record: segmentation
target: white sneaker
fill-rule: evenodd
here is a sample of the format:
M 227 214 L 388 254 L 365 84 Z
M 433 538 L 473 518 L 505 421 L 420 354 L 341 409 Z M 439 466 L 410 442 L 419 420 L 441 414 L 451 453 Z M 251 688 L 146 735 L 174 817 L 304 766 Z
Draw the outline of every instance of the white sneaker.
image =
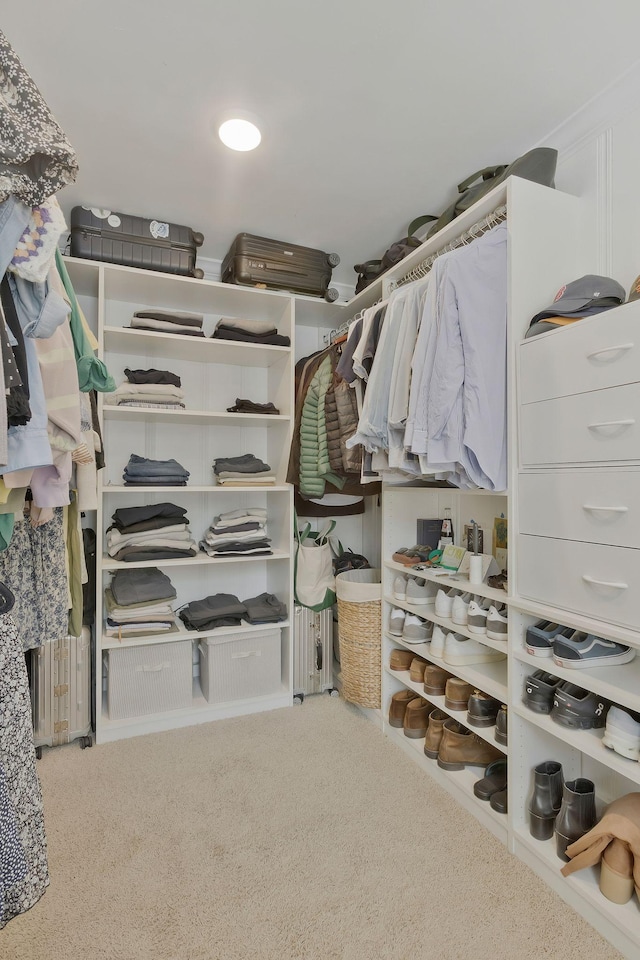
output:
M 437 589 L 437 585 L 431 581 L 426 581 L 422 579 L 409 578 L 406 588 L 406 598 L 407 602 L 417 605 L 434 604 Z
M 391 612 L 389 619 L 388 631 L 391 635 L 399 637 L 403 635 L 402 634 L 406 616 L 406 612 L 402 609 L 394 608 Z
M 435 614 L 442 618 L 451 618 L 452 609 L 454 597 L 459 595 L 460 591 L 452 588 L 447 591 L 446 588 L 440 588 L 437 594 L 435 604 Z
M 508 611 L 506 605 L 499 609 L 492 604 L 489 609 L 486 626 L 486 636 L 492 639 L 506 641 L 508 632 Z
M 411 614 L 407 614 L 404 623 L 402 634 L 402 639 L 408 643 L 424 643 L 429 641 L 431 637 L 433 626 L 433 622 L 423 620 L 418 616 Z
M 451 617 L 454 623 L 461 625 L 466 625 L 468 621 L 468 608 L 473 596 L 469 593 L 463 593 L 465 594 L 455 596 L 453 600 Z
M 443 659 L 445 663 L 452 665 L 468 665 L 492 662 L 506 659 L 505 655 L 473 639 L 463 637 L 453 633 L 449 633 L 446 638 Z
M 603 744 L 622 756 L 638 761 L 640 760 L 640 725 L 627 710 L 612 705 L 607 714 L 605 732 L 602 740 Z
M 434 624 L 431 642 L 431 653 L 439 659 L 443 659 L 446 636 L 447 636 L 447 631 L 437 624 Z
M 467 625 L 470 632 L 475 634 L 482 635 L 486 634 L 487 626 L 487 618 L 490 605 L 487 601 L 480 601 L 473 599 L 469 604 Z
M 405 601 L 406 599 L 407 579 L 403 576 L 399 576 L 395 578 L 393 586 L 393 595 L 395 599 Z

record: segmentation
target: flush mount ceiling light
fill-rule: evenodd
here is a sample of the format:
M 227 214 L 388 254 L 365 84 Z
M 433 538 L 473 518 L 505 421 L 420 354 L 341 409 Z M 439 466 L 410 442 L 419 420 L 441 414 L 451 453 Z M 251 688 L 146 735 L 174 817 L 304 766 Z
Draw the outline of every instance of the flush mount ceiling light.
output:
M 237 118 L 233 118 L 222 123 L 218 130 L 218 134 L 222 142 L 231 149 L 244 152 L 255 149 L 261 143 L 261 133 L 257 126 L 248 120 Z

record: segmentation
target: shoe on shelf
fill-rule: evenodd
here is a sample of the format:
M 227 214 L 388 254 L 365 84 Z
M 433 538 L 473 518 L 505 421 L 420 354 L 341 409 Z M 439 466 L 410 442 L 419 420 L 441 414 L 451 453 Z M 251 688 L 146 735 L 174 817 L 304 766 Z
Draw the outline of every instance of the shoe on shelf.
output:
M 468 765 L 477 765 L 485 767 L 493 761 L 502 758 L 502 754 L 498 749 L 487 742 L 455 720 L 450 718 L 445 722 L 437 760 L 438 766 L 447 771 L 454 771 L 461 770 Z
M 507 759 L 503 757 L 494 761 L 487 766 L 484 772 L 484 777 L 474 783 L 474 795 L 482 800 L 488 801 L 493 794 L 506 789 L 507 783 Z
M 487 582 L 490 587 L 499 589 L 502 588 L 506 591 L 507 590 L 508 582 L 507 575 L 506 571 L 503 571 L 499 574 L 490 576 Z
M 564 780 L 561 763 L 554 761 L 545 761 L 534 767 L 534 781 L 533 788 L 528 805 L 530 834 L 537 840 L 549 840 L 553 835 L 555 822 L 561 806 Z
M 433 622 L 423 620 L 416 615 L 407 613 L 404 622 L 402 634 L 402 638 L 405 642 L 412 643 L 424 643 L 430 640 L 433 628 Z
M 447 631 L 438 624 L 434 624 L 431 641 L 430 654 L 440 659 L 443 658 L 445 642 L 448 631 Z
M 566 727 L 583 730 L 601 728 L 605 726 L 607 713 L 610 705 L 608 701 L 594 693 L 584 689 L 568 681 L 564 681 L 556 689 L 553 706 L 550 715 L 552 720 Z
M 602 853 L 599 884 L 600 892 L 610 901 L 619 904 L 626 904 L 632 897 L 635 889 L 634 878 L 634 857 L 627 843 L 615 837 Z
M 503 790 L 493 793 L 489 800 L 491 808 L 497 812 L 505 815 L 508 811 L 508 790 L 506 786 Z
M 448 709 L 456 711 L 463 711 L 467 709 L 468 701 L 474 690 L 472 685 L 456 677 L 452 677 L 447 680 L 445 687 L 445 705 Z
M 434 696 L 444 696 L 446 684 L 452 674 L 438 666 L 428 664 L 425 670 L 424 683 L 424 692 L 429 695 Z
M 553 659 L 555 663 L 566 668 L 578 669 L 627 663 L 634 659 L 636 653 L 635 649 L 629 646 L 576 630 L 569 636 L 557 636 L 553 644 Z
M 454 588 L 447 589 L 440 588 L 436 596 L 435 605 L 435 614 L 439 617 L 447 619 L 451 618 L 454 597 L 460 594 L 460 591 Z
M 490 639 L 506 641 L 508 630 L 508 611 L 506 606 L 498 607 L 491 605 L 487 615 L 486 630 L 486 634 Z
M 398 600 L 402 601 L 406 601 L 407 579 L 405 576 L 400 575 L 394 579 L 393 588 L 393 597 Z
M 472 595 L 468 593 L 458 595 L 453 598 L 451 618 L 455 624 L 462 625 L 466 625 L 468 620 L 468 615 L 469 605 L 472 599 Z
M 594 782 L 585 778 L 579 778 L 564 783 L 562 800 L 560 811 L 554 825 L 556 840 L 557 856 L 566 861 L 571 860 L 566 854 L 567 846 L 579 839 L 595 825 L 597 818 L 596 811 Z
M 404 735 L 409 738 L 413 739 L 417 739 L 425 737 L 427 730 L 429 713 L 432 711 L 432 705 L 419 697 L 410 701 L 406 709 L 403 726 Z
M 562 680 L 542 670 L 538 670 L 525 678 L 522 701 L 532 711 L 543 714 L 550 714 L 554 703 L 555 693 Z
M 415 658 L 415 654 L 411 651 L 404 649 L 395 649 L 391 651 L 389 665 L 390 670 L 397 671 L 409 671 L 412 662 Z
M 425 737 L 424 752 L 429 759 L 437 760 L 440 744 L 442 739 L 444 722 L 449 719 L 448 715 L 439 709 L 435 709 L 429 714 L 427 731 Z
M 640 761 L 640 715 L 631 711 L 614 705 L 609 709 L 606 720 L 605 731 L 602 742 L 604 746 L 610 748 L 620 755 L 636 761 Z
M 446 638 L 443 659 L 445 663 L 452 665 L 469 665 L 499 661 L 506 659 L 506 655 L 487 646 L 473 639 L 467 638 L 454 633 L 449 633 Z
M 535 657 L 551 657 L 553 653 L 553 643 L 556 637 L 560 634 L 569 634 L 573 632 L 572 628 L 563 626 L 555 623 L 543 620 L 527 628 L 525 638 L 525 646 L 526 652 Z
M 403 609 L 395 608 L 391 612 L 389 617 L 388 632 L 393 636 L 401 637 L 403 631 L 406 615 L 406 613 Z
M 434 604 L 438 588 L 436 583 L 422 579 L 410 578 L 407 584 L 406 591 L 406 602 L 416 605 Z
M 497 743 L 506 746 L 508 742 L 508 715 L 507 706 L 502 704 L 496 718 L 496 728 L 494 733 L 494 737 Z
M 490 607 L 489 601 L 481 601 L 475 598 L 469 602 L 467 625 L 470 632 L 478 635 L 482 635 L 486 634 L 487 628 L 487 618 Z
M 474 690 L 468 701 L 467 710 L 467 721 L 471 726 L 478 727 L 489 727 L 494 725 L 499 711 L 501 707 L 501 701 L 492 697 L 478 690 Z
M 424 683 L 424 675 L 427 663 L 424 659 L 414 656 L 410 666 L 410 681 L 422 684 Z
M 404 724 L 404 718 L 408 704 L 414 699 L 418 699 L 414 691 L 404 689 L 392 695 L 389 711 L 389 723 L 391 727 L 402 728 Z

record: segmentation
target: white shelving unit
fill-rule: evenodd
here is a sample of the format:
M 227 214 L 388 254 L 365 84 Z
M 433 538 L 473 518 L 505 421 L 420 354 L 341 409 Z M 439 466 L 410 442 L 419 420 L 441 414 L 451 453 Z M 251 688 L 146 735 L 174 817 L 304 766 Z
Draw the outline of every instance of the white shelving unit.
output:
M 198 641 L 211 637 L 233 639 L 260 633 L 272 625 L 231 627 L 202 632 L 188 631 L 179 620 L 177 632 L 122 639 L 107 636 L 103 628 L 103 593 L 114 571 L 157 566 L 169 576 L 178 594 L 174 607 L 220 592 L 233 593 L 242 600 L 265 591 L 275 593 L 292 611 L 292 487 L 285 482 L 293 419 L 293 387 L 295 302 L 292 296 L 69 258 L 66 263 L 81 304 L 98 335 L 99 353 L 118 385 L 125 380 L 124 368 L 167 368 L 181 377 L 187 408 L 176 411 L 112 406 L 99 397 L 99 410 L 104 439 L 106 466 L 99 474 L 98 547 L 96 629 L 97 702 L 96 739 L 100 742 L 284 706 L 292 704 L 292 652 L 290 620 L 275 625 L 281 636 L 281 685 L 265 696 L 208 704 L 199 685 Z M 120 562 L 107 556 L 103 540 L 115 508 L 170 501 L 186 508 L 193 540 L 200 541 L 216 513 L 253 505 L 266 508 L 273 556 L 212 558 L 201 552 L 192 558 L 157 561 Z M 109 719 L 103 663 L 111 650 L 188 641 L 193 647 L 193 690 L 192 707 L 115 720 Z M 121 475 L 131 452 L 155 459 L 175 458 L 191 472 L 187 487 L 124 486 Z M 212 465 L 215 457 L 239 455 L 252 452 L 270 464 L 278 482 L 249 488 L 215 485 Z M 204 314 L 205 339 L 128 328 L 135 310 L 147 307 L 195 311 Z M 242 317 L 270 321 L 292 341 L 291 347 L 257 345 L 210 339 L 220 317 Z M 238 396 L 261 402 L 273 401 L 281 413 L 273 416 L 228 413 Z

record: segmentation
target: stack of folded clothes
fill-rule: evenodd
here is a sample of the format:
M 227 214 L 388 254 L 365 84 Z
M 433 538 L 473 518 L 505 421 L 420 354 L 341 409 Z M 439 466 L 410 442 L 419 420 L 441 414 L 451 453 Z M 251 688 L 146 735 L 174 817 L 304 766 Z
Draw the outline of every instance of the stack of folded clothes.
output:
M 158 461 L 132 454 L 124 470 L 123 477 L 125 485 L 180 486 L 186 486 L 190 473 L 180 464 L 176 460 Z
M 196 555 L 197 550 L 189 529 L 186 509 L 168 502 L 163 503 L 116 509 L 112 517 L 112 524 L 108 529 L 106 538 L 108 554 L 115 560 L 127 562 L 187 558 Z
M 151 308 L 147 310 L 138 311 L 133 315 L 130 326 L 135 329 L 141 329 L 173 334 L 204 337 L 203 327 L 203 315 L 186 312 L 168 311 Z
M 213 469 L 218 484 L 229 485 L 275 484 L 276 480 L 270 466 L 252 454 L 247 454 L 239 457 L 219 458 L 214 459 Z
M 206 631 L 219 627 L 240 626 L 242 621 L 247 615 L 246 606 L 234 595 L 219 593 L 188 604 L 180 611 L 179 616 L 189 630 Z
M 149 370 L 133 370 L 125 369 L 127 380 L 118 387 L 115 392 L 106 395 L 105 402 L 112 405 L 167 409 L 185 409 L 184 393 L 181 387 L 181 381 L 179 377 L 169 371 Z
M 212 337 L 216 339 L 230 340 L 251 343 L 284 346 L 289 347 L 291 343 L 289 336 L 279 335 L 275 326 L 269 321 L 261 321 L 233 318 L 221 318 L 218 322 Z
M 236 398 L 235 406 L 227 408 L 227 412 L 252 413 L 272 415 L 280 415 L 280 410 L 272 403 L 260 403 L 245 399 Z
M 115 572 L 110 585 L 105 591 L 106 636 L 122 638 L 172 632 L 177 632 L 178 627 L 171 603 L 176 597 L 176 592 L 168 577 L 155 567 Z
M 263 624 L 280 622 L 286 619 L 287 615 L 287 605 L 277 599 L 275 595 L 265 592 L 255 597 L 245 600 L 244 604 L 247 610 L 245 618 L 249 624 Z
M 238 556 L 251 554 L 260 556 L 271 555 L 270 540 L 266 535 L 266 509 L 255 507 L 226 512 L 215 518 L 198 546 L 211 557 Z

